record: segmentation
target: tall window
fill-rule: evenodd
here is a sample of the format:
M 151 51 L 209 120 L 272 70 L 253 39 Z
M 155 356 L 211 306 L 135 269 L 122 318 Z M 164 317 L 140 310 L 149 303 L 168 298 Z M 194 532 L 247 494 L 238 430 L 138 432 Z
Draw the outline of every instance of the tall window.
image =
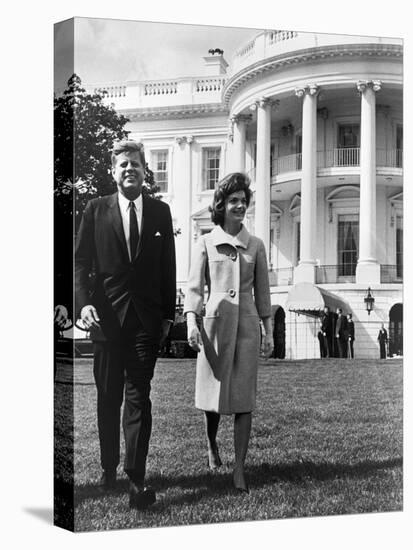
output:
M 344 148 L 359 147 L 360 128 L 359 124 L 341 124 L 338 129 L 338 148 Z
M 359 227 L 358 215 L 340 215 L 338 219 L 338 240 L 337 244 L 338 256 L 338 276 L 354 276 L 356 272 L 356 268 L 358 257 Z
M 270 178 L 272 178 L 274 174 L 274 165 L 273 167 L 275 156 L 275 145 L 273 144 L 271 144 L 270 151 Z
M 398 167 L 402 167 L 403 165 L 403 126 L 401 125 L 397 125 L 396 132 L 396 166 Z
M 335 153 L 335 157 L 334 162 L 335 166 L 355 166 L 359 165 L 360 130 L 359 124 L 343 124 L 338 127 L 338 148 Z
M 298 133 L 295 137 L 296 141 L 295 147 L 297 156 L 296 167 L 297 171 L 302 169 L 302 135 Z
M 202 190 L 214 190 L 219 180 L 219 174 L 221 147 L 214 147 L 212 148 L 207 148 L 203 149 L 203 165 Z
M 168 150 L 156 150 L 151 152 L 152 158 L 152 164 L 154 175 L 155 182 L 158 187 L 159 185 L 159 191 L 164 193 L 168 192 Z
M 301 224 L 300 222 L 296 222 L 296 265 L 298 265 L 300 260 L 300 244 L 301 236 Z
M 396 219 L 396 274 L 397 278 L 403 278 L 403 219 L 401 216 L 397 216 Z

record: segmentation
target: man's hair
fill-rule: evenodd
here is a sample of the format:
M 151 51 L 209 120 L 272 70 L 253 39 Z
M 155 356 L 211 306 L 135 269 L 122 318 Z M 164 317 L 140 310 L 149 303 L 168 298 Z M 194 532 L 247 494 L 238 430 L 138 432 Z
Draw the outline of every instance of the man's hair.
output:
M 240 191 L 244 191 L 248 208 L 252 196 L 252 192 L 249 187 L 250 185 L 250 179 L 246 174 L 239 172 L 231 173 L 224 177 L 219 183 L 214 195 L 213 202 L 209 209 L 211 213 L 211 219 L 215 225 L 223 226 L 225 221 L 225 200 L 233 193 Z
M 145 160 L 144 147 L 142 143 L 132 140 L 120 140 L 122 141 L 115 142 L 112 151 L 111 155 L 112 167 L 116 165 L 117 156 L 122 153 L 138 153 L 142 164 L 145 168 L 146 161 Z

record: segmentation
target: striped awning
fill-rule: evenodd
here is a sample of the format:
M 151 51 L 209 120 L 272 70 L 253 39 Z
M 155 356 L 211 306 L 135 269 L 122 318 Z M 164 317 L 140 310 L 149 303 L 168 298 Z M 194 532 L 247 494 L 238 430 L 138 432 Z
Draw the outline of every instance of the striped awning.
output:
M 289 292 L 286 304 L 286 309 L 290 311 L 312 315 L 318 315 L 327 306 L 333 311 L 340 307 L 344 311 L 348 308 L 344 302 L 338 297 L 328 291 L 317 286 L 311 283 L 303 282 L 294 285 Z

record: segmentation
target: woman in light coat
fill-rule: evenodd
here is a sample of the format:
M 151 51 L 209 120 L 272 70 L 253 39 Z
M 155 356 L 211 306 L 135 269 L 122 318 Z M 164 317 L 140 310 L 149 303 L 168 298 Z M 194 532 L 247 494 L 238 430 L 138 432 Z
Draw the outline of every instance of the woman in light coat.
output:
M 211 213 L 211 217 L 216 226 L 211 232 L 200 237 L 193 255 L 184 308 L 187 320 L 189 345 L 198 352 L 196 372 L 195 406 L 205 412 L 209 467 L 216 470 L 221 464 L 216 438 L 221 414 L 234 415 L 234 433 L 235 463 L 232 482 L 237 490 L 248 492 L 244 469 L 251 428 L 251 414 L 255 406 L 257 370 L 260 349 L 267 358 L 273 352 L 270 293 L 265 249 L 262 241 L 248 232 L 242 223 L 252 195 L 248 177 L 241 173 L 232 173 L 223 179 L 215 192 Z M 200 330 L 196 321 L 203 309 L 205 284 L 208 288 L 208 297 Z M 261 338 L 260 317 L 264 330 Z

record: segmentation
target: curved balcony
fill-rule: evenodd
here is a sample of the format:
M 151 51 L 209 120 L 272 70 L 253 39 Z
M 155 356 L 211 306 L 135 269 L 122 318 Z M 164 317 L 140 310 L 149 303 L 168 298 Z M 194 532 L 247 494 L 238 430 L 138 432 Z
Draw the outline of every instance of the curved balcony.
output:
M 355 283 L 354 266 L 332 265 L 321 265 L 316 267 L 316 284 Z M 380 264 L 380 280 L 381 284 L 399 284 L 403 282 L 403 269 L 401 265 L 394 265 Z M 346 275 L 343 273 L 349 273 Z
M 317 152 L 317 169 L 348 167 L 360 167 L 360 148 L 335 148 L 330 150 Z M 300 171 L 302 168 L 302 153 L 297 153 L 280 157 L 272 161 L 272 177 L 290 172 Z M 385 150 L 379 148 L 376 152 L 376 165 L 378 169 L 383 168 L 390 168 L 403 169 L 403 150 L 399 149 Z
M 270 286 L 288 286 L 293 284 L 293 277 L 294 267 L 287 267 L 283 268 L 269 269 L 269 278 Z

